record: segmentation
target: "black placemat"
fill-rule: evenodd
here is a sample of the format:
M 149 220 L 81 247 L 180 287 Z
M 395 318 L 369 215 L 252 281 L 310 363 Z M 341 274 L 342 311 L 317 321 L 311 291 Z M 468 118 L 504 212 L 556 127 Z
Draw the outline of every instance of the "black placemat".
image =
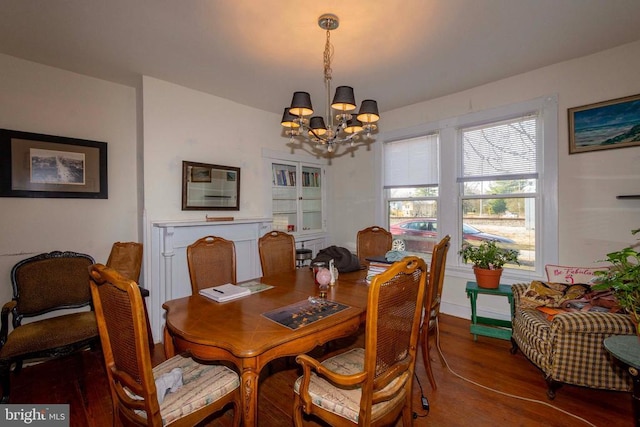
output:
M 319 302 L 313 302 L 308 300 L 304 300 L 299 302 L 264 313 L 261 315 L 277 323 L 290 329 L 294 330 L 330 316 L 350 307 L 333 301 Z

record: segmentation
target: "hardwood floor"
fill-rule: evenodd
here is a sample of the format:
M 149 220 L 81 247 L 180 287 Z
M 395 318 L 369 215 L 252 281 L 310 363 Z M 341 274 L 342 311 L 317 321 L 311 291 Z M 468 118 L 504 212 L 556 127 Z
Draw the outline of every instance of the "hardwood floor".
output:
M 554 401 L 549 401 L 546 396 L 546 384 L 540 371 L 520 353 L 511 355 L 509 341 L 480 337 L 475 342 L 469 332 L 469 321 L 449 316 L 441 315 L 441 349 L 453 373 L 442 366 L 436 352 L 432 351 L 432 365 L 438 388 L 433 392 L 427 379 L 421 357 L 418 358 L 416 372 L 430 405 L 429 415 L 415 419 L 414 426 L 457 426 L 492 427 L 496 425 L 515 426 L 586 426 L 591 425 L 612 427 L 633 425 L 633 418 L 630 393 L 595 390 L 566 385 L 559 390 Z M 70 403 L 71 427 L 106 426 L 112 425 L 112 406 L 100 351 L 87 351 L 80 354 L 24 368 L 21 373 L 12 375 L 11 403 Z M 283 359 L 272 363 L 270 375 L 262 372 L 259 402 L 259 425 L 264 426 L 291 426 L 292 385 L 298 374 L 296 366 Z M 344 346 L 361 345 L 362 335 L 342 340 L 331 348 L 341 352 Z M 232 411 L 228 410 L 218 418 L 212 420 L 207 426 L 230 426 Z M 421 415 L 425 414 L 420 405 L 420 386 L 414 381 L 414 411 Z M 161 345 L 157 345 L 154 351 L 154 361 L 158 363 L 164 358 Z M 561 411 L 566 411 L 584 418 L 586 423 Z M 306 425 L 313 426 L 322 425 L 311 418 Z M 474 384 L 460 378 L 457 374 L 478 383 Z M 510 394 L 521 396 L 526 400 L 512 398 Z M 496 392 L 484 387 L 494 387 Z

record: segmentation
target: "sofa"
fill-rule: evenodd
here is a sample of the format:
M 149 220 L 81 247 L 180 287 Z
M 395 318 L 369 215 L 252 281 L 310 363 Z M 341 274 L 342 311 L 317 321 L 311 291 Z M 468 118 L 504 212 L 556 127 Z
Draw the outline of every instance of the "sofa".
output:
M 624 391 L 630 391 L 632 385 L 630 376 L 610 355 L 603 346 L 604 339 L 613 335 L 635 335 L 635 328 L 629 316 L 623 313 L 602 310 L 598 311 L 567 311 L 563 306 L 552 309 L 556 313 L 546 312 L 533 306 L 525 299 L 530 295 L 532 282 L 512 285 L 514 308 L 512 323 L 511 354 L 516 354 L 518 349 L 535 365 L 543 372 L 548 386 L 547 395 L 550 399 L 554 399 L 558 389 L 563 383 L 593 388 Z M 586 269 L 579 269 L 575 278 L 571 274 L 551 276 L 547 280 L 562 280 L 566 283 L 586 283 L 592 271 L 583 274 Z M 573 267 L 561 267 L 569 270 Z M 547 265 L 548 277 L 550 271 Z

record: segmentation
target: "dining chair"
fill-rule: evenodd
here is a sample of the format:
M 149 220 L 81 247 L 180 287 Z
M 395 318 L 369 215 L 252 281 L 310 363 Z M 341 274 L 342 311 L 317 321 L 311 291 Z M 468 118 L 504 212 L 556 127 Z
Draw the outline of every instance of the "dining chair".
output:
M 357 425 L 364 426 L 393 425 L 401 414 L 404 427 L 412 424 L 412 389 L 420 322 L 425 293 L 427 270 L 424 260 L 411 256 L 395 263 L 388 269 L 374 278 L 369 286 L 366 317 L 365 348 L 355 348 L 320 362 L 308 355 L 298 355 L 295 360 L 302 365 L 303 373 L 294 384 L 294 425 L 303 426 L 303 413 L 316 415 L 330 425 Z
M 428 283 L 429 283 L 424 305 L 424 314 L 420 334 L 420 342 L 425 369 L 433 390 L 437 389 L 431 366 L 431 362 L 429 354 L 430 346 L 429 340 L 433 337 L 438 337 L 439 333 L 438 318 L 440 312 L 440 308 L 447 254 L 450 246 L 450 236 L 446 235 L 439 243 L 435 245 L 432 252 Z M 440 354 L 440 358 L 444 367 L 444 361 Z
M 391 233 L 382 227 L 376 226 L 372 226 L 358 231 L 357 236 L 357 255 L 361 264 L 368 265 L 366 258 L 374 256 L 384 256 L 392 247 L 392 241 L 393 237 Z
M 263 276 L 270 276 L 278 273 L 292 271 L 296 268 L 296 260 L 295 241 L 293 235 L 279 231 L 271 231 L 260 237 L 258 243 L 259 253 Z
M 221 237 L 211 236 L 207 236 L 197 240 L 197 241 L 187 247 L 187 257 L 188 267 L 192 291 L 192 295 L 197 295 L 200 289 L 202 289 L 227 283 L 236 284 L 236 265 L 235 246 L 233 241 L 227 240 Z
M 115 270 L 100 264 L 94 264 L 89 268 L 91 292 L 94 302 L 97 322 L 113 405 L 114 425 L 117 417 L 124 425 L 167 426 L 186 426 L 195 425 L 229 405 L 233 405 L 233 425 L 238 426 L 240 422 L 240 398 L 238 374 L 224 365 L 198 363 L 188 356 L 177 355 L 152 368 L 150 353 L 146 347 L 147 334 L 141 295 L 135 281 L 126 278 Z
M 147 327 L 149 347 L 152 351 L 154 347 L 154 341 L 150 325 L 148 311 L 145 299 L 149 294 L 148 290 L 139 286 L 139 281 L 142 264 L 143 254 L 143 244 L 136 242 L 115 242 L 112 246 L 106 265 L 116 270 L 125 277 L 137 283 L 142 296 L 143 305 Z

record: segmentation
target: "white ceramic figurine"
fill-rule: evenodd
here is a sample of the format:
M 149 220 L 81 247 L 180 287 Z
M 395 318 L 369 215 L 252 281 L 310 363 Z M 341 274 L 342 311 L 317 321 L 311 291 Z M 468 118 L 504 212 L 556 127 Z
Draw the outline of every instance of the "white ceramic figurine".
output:
M 334 261 L 332 258 L 329 263 L 329 270 L 331 274 L 331 279 L 330 284 L 331 286 L 335 285 L 335 283 L 338 277 L 338 271 L 336 267 L 334 265 Z

